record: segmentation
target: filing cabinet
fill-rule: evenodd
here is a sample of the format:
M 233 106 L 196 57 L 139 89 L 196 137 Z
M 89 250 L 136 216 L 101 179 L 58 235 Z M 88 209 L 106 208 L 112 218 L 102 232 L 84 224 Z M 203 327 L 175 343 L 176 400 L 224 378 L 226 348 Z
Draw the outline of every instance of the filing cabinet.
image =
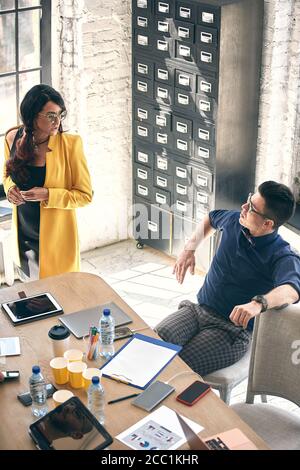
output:
M 133 150 L 133 202 L 145 207 L 144 213 L 134 217 L 134 232 L 137 240 L 177 256 L 197 224 L 213 209 L 238 209 L 247 196 L 248 192 L 254 189 L 261 54 L 263 23 L 263 0 L 133 0 L 132 16 Z M 206 241 L 196 262 L 201 269 L 207 269 L 213 252 L 213 241 Z

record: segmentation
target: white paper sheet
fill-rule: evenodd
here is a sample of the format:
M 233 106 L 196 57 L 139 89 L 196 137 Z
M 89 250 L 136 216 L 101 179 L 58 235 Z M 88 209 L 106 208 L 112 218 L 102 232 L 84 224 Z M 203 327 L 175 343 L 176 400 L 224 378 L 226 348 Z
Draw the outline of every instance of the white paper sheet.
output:
M 173 450 L 178 448 L 186 442 L 185 436 L 174 410 L 171 409 L 163 405 L 159 408 L 132 426 L 115 437 L 129 447 L 136 450 Z M 204 429 L 202 426 L 181 415 L 187 423 L 197 434 Z
M 0 338 L 0 356 L 20 355 L 20 346 L 19 337 L 11 337 L 7 338 Z

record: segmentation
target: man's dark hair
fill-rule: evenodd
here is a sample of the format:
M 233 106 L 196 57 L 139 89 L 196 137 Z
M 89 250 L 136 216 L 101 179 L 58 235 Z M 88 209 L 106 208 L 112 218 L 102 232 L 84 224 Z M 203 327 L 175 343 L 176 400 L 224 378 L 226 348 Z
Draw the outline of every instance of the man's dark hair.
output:
M 283 184 L 278 183 L 273 181 L 266 181 L 259 186 L 258 190 L 260 194 L 265 200 L 265 213 L 273 220 L 275 224 L 275 229 L 282 225 L 290 219 L 294 214 L 296 205 L 295 200 L 293 194 L 289 188 Z

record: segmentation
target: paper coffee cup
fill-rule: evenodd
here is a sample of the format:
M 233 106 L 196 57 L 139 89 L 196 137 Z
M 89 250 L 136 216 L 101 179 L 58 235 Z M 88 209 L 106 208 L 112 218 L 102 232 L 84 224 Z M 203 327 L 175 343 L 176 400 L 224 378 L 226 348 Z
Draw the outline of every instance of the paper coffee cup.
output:
M 77 349 L 70 349 L 66 351 L 65 350 L 64 356 L 69 362 L 82 361 L 83 356 L 83 352 L 81 350 Z
M 62 389 L 57 391 L 53 394 L 53 398 L 55 405 L 55 406 L 59 406 L 61 404 L 66 401 L 74 395 L 71 391 Z
M 78 388 L 82 388 L 84 386 L 83 373 L 87 367 L 86 363 L 84 363 L 79 361 L 75 361 L 73 362 L 69 362 L 68 366 L 69 376 L 69 381 L 71 386 L 76 389 Z
M 62 384 L 66 384 L 69 380 L 69 373 L 67 368 L 68 362 L 67 358 L 61 357 L 55 357 L 57 358 L 53 358 L 50 362 L 50 367 L 51 367 L 54 379 L 55 382 L 60 385 Z
M 63 356 L 65 351 L 69 349 L 70 337 L 70 333 L 68 329 L 63 325 L 55 325 L 49 330 L 48 335 L 52 345 L 54 357 L 61 357 Z
M 91 382 L 93 376 L 98 376 L 100 379 L 102 375 L 102 371 L 96 368 L 87 368 L 83 373 L 84 387 L 87 392 L 87 388 L 88 389 Z

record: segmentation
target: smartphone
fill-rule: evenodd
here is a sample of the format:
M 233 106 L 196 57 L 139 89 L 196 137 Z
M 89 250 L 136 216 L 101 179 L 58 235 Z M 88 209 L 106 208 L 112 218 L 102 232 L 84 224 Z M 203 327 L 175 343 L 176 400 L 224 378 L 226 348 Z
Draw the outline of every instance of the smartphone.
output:
M 123 339 L 124 338 L 131 337 L 133 334 L 132 330 L 128 327 L 126 326 L 122 326 L 124 327 L 119 327 L 115 329 L 115 340 Z
M 179 394 L 176 398 L 178 401 L 189 406 L 191 406 L 195 403 L 202 397 L 208 393 L 211 389 L 210 385 L 204 382 L 198 381 L 196 381 L 193 383 Z
M 146 390 L 138 395 L 131 403 L 132 404 L 147 411 L 150 411 L 163 400 L 173 392 L 176 389 L 170 385 L 160 381 L 156 381 L 151 384 Z
M 25 406 L 30 406 L 32 403 L 30 392 L 25 392 L 18 394 L 17 397 L 21 403 Z M 55 391 L 57 391 L 56 387 L 53 384 L 49 383 L 47 385 L 46 383 L 47 397 L 47 398 L 51 398 Z

